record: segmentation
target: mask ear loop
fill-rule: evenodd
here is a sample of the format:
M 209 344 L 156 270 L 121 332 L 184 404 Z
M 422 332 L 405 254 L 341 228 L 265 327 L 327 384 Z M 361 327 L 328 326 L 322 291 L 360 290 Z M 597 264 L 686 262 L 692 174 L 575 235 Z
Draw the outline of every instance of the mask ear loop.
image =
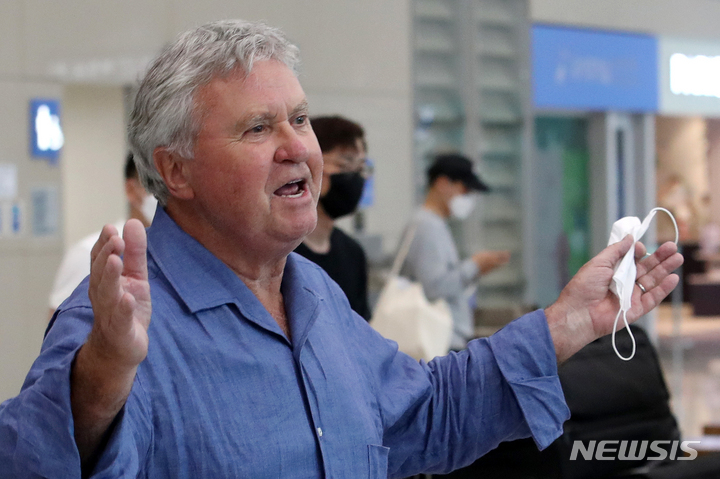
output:
M 613 327 L 612 340 L 612 345 L 614 350 L 616 354 L 621 360 L 626 361 L 630 361 L 634 357 L 636 350 L 636 342 L 631 330 L 630 331 L 629 324 L 627 318 L 627 312 L 622 310 L 622 305 L 615 319 Z M 623 318 L 625 326 L 627 330 L 632 342 L 632 350 L 631 354 L 627 357 L 622 356 L 618 349 L 616 345 L 616 338 L 617 326 L 621 313 Z
M 636 342 L 628 323 L 627 316 L 627 311 L 623 311 L 621 306 L 615 319 L 613 327 L 612 338 L 612 346 L 617 356 L 624 361 L 628 361 L 632 359 L 636 352 Z M 624 323 L 632 342 L 632 351 L 629 357 L 622 356 L 616 346 L 616 340 L 617 324 L 622 313 Z M 660 207 L 656 207 L 651 210 L 649 214 L 658 211 L 664 211 L 671 219 L 675 229 L 675 240 L 674 242 L 677 246 L 679 239 L 679 230 L 675 219 L 671 212 L 664 208 Z
M 669 216 L 673 223 L 675 231 L 675 238 L 674 242 L 677 246 L 678 245 L 679 239 L 679 230 L 678 226 L 674 217 L 670 211 L 662 207 L 656 207 L 651 210 L 651 212 L 656 211 L 662 211 L 664 212 Z

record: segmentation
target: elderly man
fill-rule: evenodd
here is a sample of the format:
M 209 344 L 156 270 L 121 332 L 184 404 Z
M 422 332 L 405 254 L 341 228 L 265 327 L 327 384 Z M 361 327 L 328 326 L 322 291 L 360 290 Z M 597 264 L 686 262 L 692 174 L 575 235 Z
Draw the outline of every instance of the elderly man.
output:
M 279 478 L 376 478 L 406 476 L 423 471 L 448 471 L 466 464 L 504 440 L 532 435 L 542 448 L 559 435 L 567 413 L 555 366 L 591 340 L 610 332 L 618 304 L 608 289 L 615 263 L 633 246 L 629 238 L 606 249 L 581 270 L 550 308 L 522 317 L 491 338 L 471 341 L 466 350 L 425 364 L 398 352 L 395 344 L 379 336 L 350 307 L 344 295 L 319 267 L 291 252 L 315 226 L 323 156 L 307 119 L 307 101 L 294 72 L 298 53 L 276 29 L 242 22 L 217 22 L 181 35 L 152 65 L 138 91 L 129 133 L 143 183 L 162 203 L 147 234 L 138 220 L 128 220 L 121 238 L 112 226 L 106 226 L 92 252 L 91 275 L 58 311 L 20 394 L 0 405 L 0 477 L 24 477 Z M 639 263 L 639 280 L 647 292 L 635 291 L 631 321 L 655 306 L 676 284 L 677 276 L 668 274 L 683 262 L 670 243 Z

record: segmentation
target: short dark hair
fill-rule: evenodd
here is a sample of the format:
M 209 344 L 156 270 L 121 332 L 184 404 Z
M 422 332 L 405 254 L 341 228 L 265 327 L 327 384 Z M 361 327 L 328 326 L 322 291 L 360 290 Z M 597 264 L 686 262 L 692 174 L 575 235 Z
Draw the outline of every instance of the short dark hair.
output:
M 364 138 L 365 134 L 364 130 L 359 124 L 337 115 L 333 116 L 320 116 L 311 118 L 311 125 L 319 143 L 322 152 L 326 153 L 338 147 L 356 148 L 357 139 L 361 139 L 364 144 Z
M 138 179 L 138 172 L 134 160 L 133 155 L 131 152 L 127 154 L 126 159 L 124 171 L 125 176 L 125 180 L 132 179 Z

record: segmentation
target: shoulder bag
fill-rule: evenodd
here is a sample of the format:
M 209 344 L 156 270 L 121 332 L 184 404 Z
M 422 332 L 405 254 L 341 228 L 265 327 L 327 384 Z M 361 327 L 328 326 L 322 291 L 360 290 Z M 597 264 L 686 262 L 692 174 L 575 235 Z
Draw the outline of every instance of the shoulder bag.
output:
M 371 326 L 383 336 L 397 342 L 400 350 L 416 359 L 428 361 L 435 357 L 447 354 L 449 349 L 453 325 L 451 311 L 445 300 L 441 299 L 431 302 L 426 298 L 421 283 L 412 281 L 399 275 L 400 270 L 408 253 L 418 226 L 416 222 L 408 229 L 394 262 L 388 279 L 381 293 L 370 322 Z

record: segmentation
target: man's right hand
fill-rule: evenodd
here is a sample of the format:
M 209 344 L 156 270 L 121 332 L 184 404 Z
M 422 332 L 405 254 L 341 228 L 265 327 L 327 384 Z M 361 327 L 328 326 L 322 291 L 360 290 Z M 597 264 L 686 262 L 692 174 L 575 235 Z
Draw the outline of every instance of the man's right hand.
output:
M 97 453 L 97 449 L 113 420 L 125 403 L 130 393 L 137 368 L 147 355 L 148 347 L 148 331 L 151 315 L 151 305 L 146 256 L 147 244 L 145 229 L 140 221 L 132 219 L 126 223 L 122 239 L 112 225 L 106 225 L 91 252 L 91 270 L 88 294 L 93 308 L 94 324 L 85 344 L 81 347 L 72 370 L 71 387 L 71 396 L 76 442 L 84 464 Z
M 126 224 L 121 239 L 112 225 L 106 225 L 91 252 L 91 271 L 88 295 L 92 304 L 94 316 L 94 325 L 85 346 L 90 347 L 98 358 L 125 369 L 135 368 L 146 356 L 148 347 L 147 331 L 151 316 L 151 306 L 146 257 L 147 245 L 145 229 L 140 221 L 131 219 Z
M 510 251 L 506 250 L 496 250 L 492 251 L 482 251 L 475 253 L 472 257 L 473 260 L 477 265 L 481 274 L 485 274 L 507 263 L 510 259 Z

